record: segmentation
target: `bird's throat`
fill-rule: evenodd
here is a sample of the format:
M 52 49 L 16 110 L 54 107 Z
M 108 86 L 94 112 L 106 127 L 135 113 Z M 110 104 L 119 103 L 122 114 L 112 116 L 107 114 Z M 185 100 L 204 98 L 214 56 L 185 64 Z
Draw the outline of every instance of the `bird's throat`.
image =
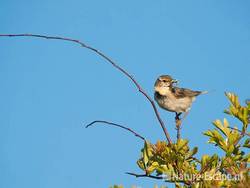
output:
M 170 90 L 170 88 L 168 87 L 163 87 L 155 86 L 155 91 L 159 93 L 161 95 L 165 96 L 169 94 Z

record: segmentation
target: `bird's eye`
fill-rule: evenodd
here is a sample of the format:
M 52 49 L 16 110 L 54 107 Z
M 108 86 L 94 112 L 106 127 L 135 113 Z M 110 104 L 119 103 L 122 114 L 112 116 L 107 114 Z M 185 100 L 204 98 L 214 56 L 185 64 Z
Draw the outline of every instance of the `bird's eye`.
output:
M 163 80 L 164 83 L 166 83 L 166 80 Z

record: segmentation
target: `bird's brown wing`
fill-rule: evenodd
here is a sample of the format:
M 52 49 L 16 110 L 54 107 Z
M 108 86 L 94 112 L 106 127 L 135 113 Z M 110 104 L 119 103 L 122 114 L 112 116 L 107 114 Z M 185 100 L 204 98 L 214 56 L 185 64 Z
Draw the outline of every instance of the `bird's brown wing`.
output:
M 176 98 L 190 97 L 194 97 L 199 95 L 203 92 L 201 91 L 193 91 L 189 89 L 184 88 L 180 88 L 174 87 L 173 86 L 172 91 Z

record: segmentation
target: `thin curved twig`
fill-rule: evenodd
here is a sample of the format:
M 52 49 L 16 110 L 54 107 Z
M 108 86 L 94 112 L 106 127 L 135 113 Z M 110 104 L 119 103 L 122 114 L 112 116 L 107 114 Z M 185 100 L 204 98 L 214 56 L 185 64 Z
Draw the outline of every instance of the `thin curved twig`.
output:
M 87 45 L 79 40 L 63 37 L 54 36 L 50 36 L 37 34 L 0 34 L 0 37 L 31 37 L 49 39 L 56 40 L 60 40 L 72 42 L 79 44 L 80 46 L 88 49 L 94 52 L 102 57 L 110 63 L 117 69 L 120 71 L 130 79 L 134 84 L 139 91 L 140 92 L 144 95 L 151 104 L 153 108 L 155 114 L 166 137 L 167 141 L 171 144 L 172 142 L 168 132 L 162 120 L 154 102 L 151 98 L 142 88 L 134 78 L 133 76 L 126 71 L 121 67 L 114 62 L 114 61 L 98 50 L 92 47 Z
M 126 174 L 134 176 L 137 178 L 145 177 L 149 178 L 156 179 L 164 180 L 165 182 L 174 183 L 178 182 L 180 183 L 184 183 L 188 185 L 189 183 L 183 180 L 176 180 L 178 179 L 171 180 L 167 179 L 167 177 L 162 176 L 158 176 L 143 174 L 139 174 L 128 172 L 126 172 Z
M 146 177 L 156 179 L 165 179 L 161 176 L 156 176 L 144 174 L 137 174 L 129 172 L 126 172 L 126 174 L 134 176 L 137 178 L 142 177 Z
M 117 124 L 115 123 L 102 120 L 96 120 L 88 124 L 85 128 L 87 128 L 94 125 L 96 123 L 102 123 L 115 126 L 116 127 L 118 127 L 126 130 L 132 133 L 137 137 L 143 140 L 144 142 L 145 140 L 145 138 L 131 129 L 122 125 Z

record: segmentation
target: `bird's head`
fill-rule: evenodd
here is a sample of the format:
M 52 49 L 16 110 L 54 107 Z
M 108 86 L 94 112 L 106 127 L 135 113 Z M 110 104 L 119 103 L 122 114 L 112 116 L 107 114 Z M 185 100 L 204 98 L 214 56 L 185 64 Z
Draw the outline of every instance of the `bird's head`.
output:
M 172 78 L 171 76 L 167 75 L 163 75 L 159 77 L 158 78 L 155 83 L 154 87 L 155 91 L 156 91 L 163 95 L 174 85 L 172 84 L 178 83 L 178 80 Z

